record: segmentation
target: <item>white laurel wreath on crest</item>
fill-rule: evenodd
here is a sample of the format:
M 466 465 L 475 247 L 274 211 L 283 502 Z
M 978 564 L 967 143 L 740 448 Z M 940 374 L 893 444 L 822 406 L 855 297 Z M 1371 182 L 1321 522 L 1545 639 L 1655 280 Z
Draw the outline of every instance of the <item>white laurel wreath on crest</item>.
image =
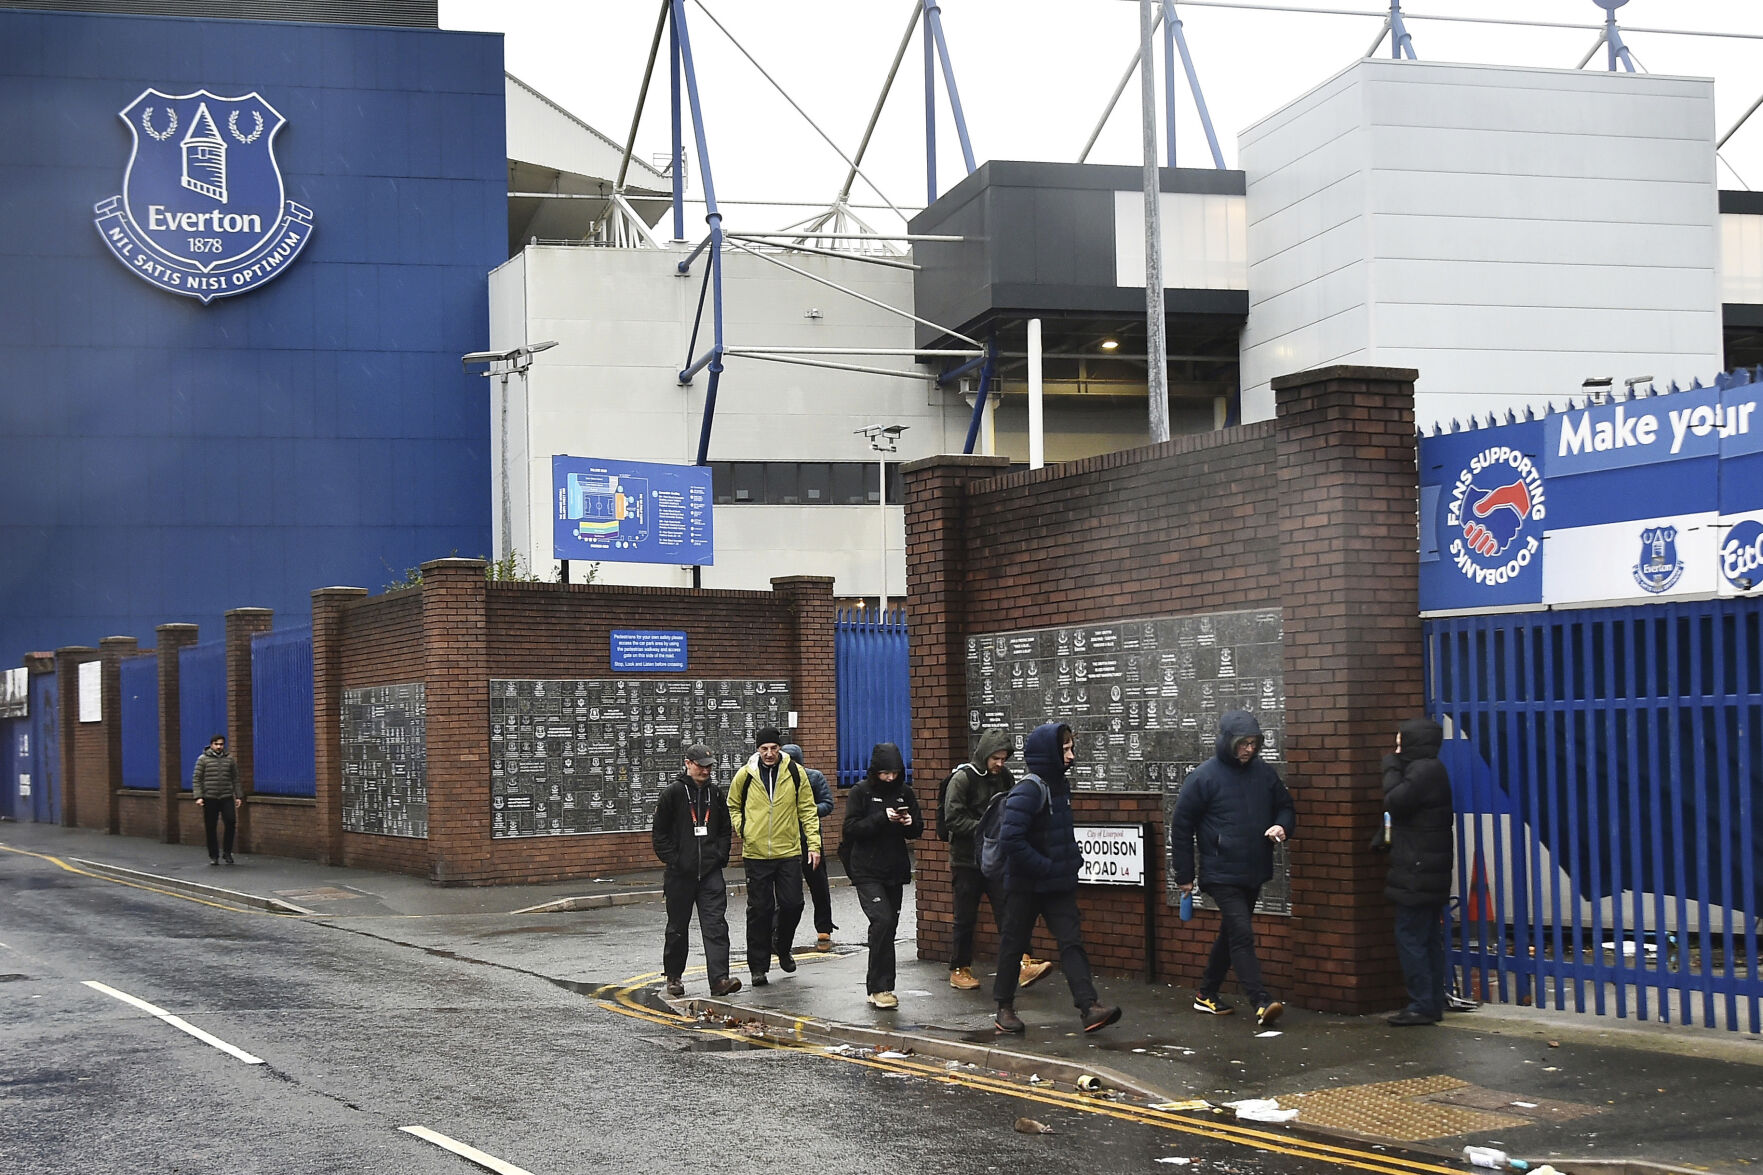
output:
M 248 137 L 241 134 L 238 128 L 238 123 L 240 111 L 236 110 L 230 114 L 228 121 L 228 128 L 233 137 L 242 144 L 247 145 L 256 141 L 262 134 L 264 127 L 264 123 L 260 112 L 254 110 L 251 112 L 255 123 L 255 129 Z
M 178 121 L 175 109 L 169 108 L 167 112 L 170 119 L 170 125 L 163 133 L 156 131 L 152 125 L 152 119 L 156 108 L 150 106 L 143 109 L 141 120 L 142 127 L 155 141 L 164 141 L 176 133 Z

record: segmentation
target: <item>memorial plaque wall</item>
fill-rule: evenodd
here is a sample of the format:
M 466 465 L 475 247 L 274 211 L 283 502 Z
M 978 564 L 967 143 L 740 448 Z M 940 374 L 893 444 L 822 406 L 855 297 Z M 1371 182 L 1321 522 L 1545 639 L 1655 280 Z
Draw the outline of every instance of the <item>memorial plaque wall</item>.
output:
M 425 688 L 422 682 L 343 690 L 341 716 L 342 777 L 341 782 L 342 825 L 345 831 L 420 838 L 428 836 L 428 800 L 426 788 Z
M 718 754 L 714 777 L 724 785 L 750 752 L 750 733 L 765 726 L 787 727 L 790 705 L 789 683 L 779 680 L 733 679 L 590 679 L 582 680 L 492 680 L 490 716 L 492 832 L 494 838 L 648 830 L 659 791 L 682 770 L 684 746 L 702 740 Z
M 1254 712 L 1265 734 L 1262 756 L 1275 765 L 1282 763 L 1284 697 L 1281 611 L 1274 608 L 1150 618 L 970 636 L 966 645 L 969 737 L 986 727 L 1001 726 L 1011 731 L 1019 744 L 1036 725 L 1049 720 L 1066 723 L 1074 731 L 1077 760 L 1070 777 L 1074 791 L 1158 791 L 1164 794 L 1165 826 L 1187 772 L 1214 754 L 1220 713 L 1236 708 Z M 1258 910 L 1290 912 L 1284 848 L 1276 852 L 1276 878 L 1264 890 Z

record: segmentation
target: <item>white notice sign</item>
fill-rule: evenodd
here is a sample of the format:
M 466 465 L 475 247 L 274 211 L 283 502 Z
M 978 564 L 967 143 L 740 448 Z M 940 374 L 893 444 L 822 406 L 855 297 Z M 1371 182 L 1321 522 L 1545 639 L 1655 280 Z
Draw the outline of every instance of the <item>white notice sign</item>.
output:
M 1134 824 L 1081 825 L 1074 828 L 1083 863 L 1079 877 L 1080 884 L 1143 886 L 1145 878 L 1145 839 L 1142 825 Z
M 102 663 L 98 661 L 82 662 L 78 667 L 79 719 L 83 724 L 102 721 Z

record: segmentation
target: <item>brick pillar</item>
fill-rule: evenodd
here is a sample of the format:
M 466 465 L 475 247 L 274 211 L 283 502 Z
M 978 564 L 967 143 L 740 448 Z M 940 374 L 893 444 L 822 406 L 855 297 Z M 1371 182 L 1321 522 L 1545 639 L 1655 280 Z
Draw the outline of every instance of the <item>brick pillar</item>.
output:
M 951 768 L 969 756 L 965 667 L 966 504 L 968 484 L 995 477 L 1009 469 L 1006 457 L 941 455 L 903 464 L 905 507 L 913 753 L 915 788 L 921 807 L 929 813 L 938 805 L 940 783 Z M 948 947 L 952 908 L 945 843 L 936 837 L 919 840 L 916 901 L 920 958 L 941 957 Z
M 317 858 L 321 863 L 339 865 L 343 864 L 343 838 L 341 804 L 342 753 L 341 748 L 341 719 L 342 665 L 345 640 L 344 612 L 349 604 L 367 597 L 367 589 L 356 587 L 326 587 L 311 592 L 313 656 L 315 811 Z
M 135 637 L 114 636 L 101 639 L 103 724 L 108 768 L 105 786 L 107 797 L 105 828 L 113 835 L 120 833 L 120 807 L 119 794 L 122 788 L 122 701 L 120 683 L 120 664 L 136 654 L 139 645 Z
M 426 747 L 430 880 L 441 884 L 479 881 L 486 872 L 490 861 L 492 814 L 489 783 L 489 701 L 485 561 L 476 559 L 447 558 L 424 563 L 422 593 L 426 712 Z
M 1307 965 L 1293 973 L 1303 1006 L 1359 1014 L 1390 1008 L 1402 999 L 1389 907 L 1381 892 L 1386 861 L 1363 850 L 1380 809 L 1380 759 L 1390 748 L 1400 720 L 1423 713 L 1422 640 L 1417 591 L 1417 450 L 1412 369 L 1335 366 L 1276 378 L 1278 498 L 1284 626 L 1287 763 L 1299 799 L 1299 831 L 1293 841 L 1294 940 L 1307 943 Z
M 183 775 L 181 759 L 181 733 L 180 650 L 197 643 L 199 632 L 197 624 L 175 623 L 156 626 L 156 653 L 158 660 L 159 738 L 161 840 L 169 844 L 181 843 L 180 794 L 189 782 Z
M 792 614 L 791 704 L 799 719 L 788 737 L 802 747 L 807 763 L 821 768 L 836 791 L 838 739 L 837 723 L 836 608 L 833 595 L 834 580 L 830 577 L 792 576 L 771 579 L 772 588 Z M 836 822 L 841 818 L 838 807 L 822 823 L 823 846 L 829 851 L 836 849 Z
M 228 610 L 225 614 L 225 648 L 228 746 L 239 768 L 241 792 L 248 798 L 254 791 L 254 720 L 252 666 L 252 635 L 273 629 L 273 609 L 245 607 Z M 240 852 L 253 851 L 251 837 L 251 805 L 248 799 L 239 810 L 236 842 Z
M 76 744 L 80 724 L 79 665 L 99 659 L 99 650 L 83 646 L 70 646 L 57 649 L 54 655 L 58 694 L 60 701 L 58 729 L 56 735 L 60 745 L 61 774 L 60 789 L 61 813 L 60 823 L 65 827 L 78 827 L 80 788 Z

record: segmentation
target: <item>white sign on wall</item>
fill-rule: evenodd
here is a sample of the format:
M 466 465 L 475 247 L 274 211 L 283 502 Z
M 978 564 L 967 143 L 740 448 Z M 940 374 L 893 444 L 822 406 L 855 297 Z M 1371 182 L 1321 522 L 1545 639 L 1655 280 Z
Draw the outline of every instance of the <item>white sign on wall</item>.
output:
M 1145 839 L 1143 826 L 1136 824 L 1080 825 L 1074 831 L 1083 861 L 1079 876 L 1079 884 L 1142 886 L 1145 880 Z
M 18 782 L 19 788 L 18 793 L 20 797 L 28 797 L 31 793 L 31 776 L 27 773 L 20 773 L 18 777 Z
M 79 719 L 83 724 L 102 721 L 102 663 L 97 660 L 80 663 L 78 670 Z
M 0 718 L 24 717 L 28 716 L 28 696 L 29 690 L 28 671 L 24 666 L 5 670 L 0 677 Z

